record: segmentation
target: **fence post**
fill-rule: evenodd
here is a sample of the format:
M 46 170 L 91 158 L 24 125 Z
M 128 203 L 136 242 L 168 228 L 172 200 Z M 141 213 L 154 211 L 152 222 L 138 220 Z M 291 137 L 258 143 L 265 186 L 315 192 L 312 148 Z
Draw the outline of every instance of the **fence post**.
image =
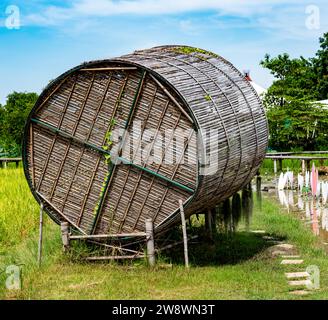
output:
M 278 162 L 279 166 L 278 170 L 281 172 L 283 169 L 283 164 L 282 166 L 283 159 L 279 159 Z
M 305 162 L 304 158 L 302 161 L 301 159 L 302 165 L 302 175 L 305 175 L 306 169 Z
M 63 246 L 63 251 L 66 252 L 67 252 L 70 246 L 69 231 L 69 223 L 67 222 L 61 222 L 61 230 Z
M 212 213 L 211 209 L 208 209 L 206 213 L 204 214 L 207 215 L 207 220 L 206 218 L 207 224 L 206 228 L 209 234 L 209 237 L 212 239 L 213 232 L 212 227 Z
M 311 163 L 311 160 L 306 160 L 306 166 L 308 171 L 312 170 L 311 169 L 311 165 L 310 167 Z
M 256 190 L 257 192 L 261 192 L 261 176 L 257 176 L 256 179 Z
M 179 206 L 180 210 L 182 227 L 183 235 L 184 249 L 185 267 L 188 268 L 189 268 L 189 264 L 188 249 L 188 243 L 186 227 L 185 214 L 184 216 L 183 201 L 181 200 L 179 200 Z
M 154 236 L 154 232 L 153 223 L 152 219 L 146 219 L 145 224 L 146 230 L 146 234 L 147 252 L 148 262 L 151 267 L 155 266 L 155 251 Z
M 42 251 L 43 233 L 43 203 L 41 203 L 40 210 L 39 228 L 39 234 L 38 251 L 38 256 L 37 260 L 38 262 L 38 266 L 41 267 L 42 257 Z
M 216 208 L 215 206 L 211 211 L 212 225 L 212 234 L 215 234 L 215 236 L 217 232 L 216 221 L 217 213 Z
M 277 160 L 275 159 L 273 160 L 274 168 L 274 173 L 276 176 L 277 172 Z

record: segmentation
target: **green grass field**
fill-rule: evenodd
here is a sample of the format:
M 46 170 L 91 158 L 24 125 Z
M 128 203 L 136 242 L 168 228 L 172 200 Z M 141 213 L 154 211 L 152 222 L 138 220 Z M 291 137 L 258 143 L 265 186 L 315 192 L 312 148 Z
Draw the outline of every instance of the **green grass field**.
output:
M 288 169 L 292 170 L 294 173 L 301 172 L 302 168 L 301 167 L 301 161 L 296 159 L 286 159 L 282 161 L 283 167 L 284 172 Z M 274 167 L 273 160 L 269 159 L 264 159 L 260 171 L 262 175 L 266 173 L 272 174 L 274 171 Z M 313 160 L 315 161 L 310 162 L 315 164 L 316 168 L 320 167 L 321 165 L 319 160 Z M 311 156 L 319 157 L 327 157 L 327 154 L 314 154 Z M 324 160 L 322 163 L 323 166 L 328 166 L 328 160 Z M 310 154 L 305 154 L 299 153 L 301 154 L 297 154 L 297 156 L 310 156 L 312 155 Z
M 315 265 L 320 269 L 320 288 L 307 297 L 296 297 L 289 294 L 289 288 L 284 274 L 286 267 L 279 265 L 279 258 L 273 258 L 265 252 L 269 244 L 259 235 L 246 231 L 244 224 L 240 223 L 239 230 L 233 235 L 218 235 L 213 243 L 190 245 L 191 268 L 188 272 L 183 265 L 183 248 L 179 247 L 160 257 L 158 265 L 155 269 L 149 269 L 144 261 L 138 261 L 121 264 L 115 263 L 86 263 L 71 256 L 64 255 L 61 249 L 60 228 L 49 219 L 45 219 L 45 228 L 42 266 L 40 270 L 36 262 L 37 250 L 39 209 L 29 190 L 21 168 L 0 169 L 0 273 L 0 299 L 297 299 L 328 299 L 328 262 L 327 255 L 311 232 L 305 228 L 300 220 L 283 210 L 269 199 L 263 199 L 261 210 L 255 205 L 251 226 L 252 230 L 262 229 L 273 235 L 297 246 L 302 257 L 305 261 L 304 266 Z M 20 265 L 22 272 L 22 290 L 8 290 L 4 287 L 7 275 L 3 271 L 10 264 Z M 167 267 L 168 263 L 172 263 L 172 267 Z M 293 271 L 302 268 L 294 267 Z

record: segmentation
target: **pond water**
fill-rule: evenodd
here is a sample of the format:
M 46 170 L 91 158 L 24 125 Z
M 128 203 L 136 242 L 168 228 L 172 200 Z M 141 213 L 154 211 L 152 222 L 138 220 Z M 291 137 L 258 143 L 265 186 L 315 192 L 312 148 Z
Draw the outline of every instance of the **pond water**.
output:
M 288 212 L 292 212 L 296 215 L 311 229 L 313 233 L 321 239 L 324 244 L 328 245 L 328 203 L 323 204 L 321 197 L 317 199 L 308 194 L 302 194 L 297 190 L 278 190 L 276 183 L 277 179 L 273 179 L 270 181 L 263 181 L 261 188 L 267 191 L 261 191 L 261 195 L 270 198 L 274 201 L 278 201 Z M 320 180 L 327 180 L 325 176 L 324 178 L 320 178 Z

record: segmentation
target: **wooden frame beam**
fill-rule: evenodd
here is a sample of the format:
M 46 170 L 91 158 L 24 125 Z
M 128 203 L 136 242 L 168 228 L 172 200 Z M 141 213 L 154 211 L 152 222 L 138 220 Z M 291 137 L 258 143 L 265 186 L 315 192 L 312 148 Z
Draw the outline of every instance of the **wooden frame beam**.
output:
M 147 233 L 143 232 L 135 232 L 133 233 L 128 233 L 112 234 L 108 234 L 90 235 L 74 235 L 70 236 L 71 241 L 72 240 L 89 239 L 98 239 L 117 238 L 138 237 L 145 237 Z
M 55 211 L 66 221 L 73 227 L 75 228 L 83 234 L 85 235 L 87 234 L 72 221 L 68 218 L 57 208 L 52 204 L 51 204 L 49 200 L 44 197 L 40 192 L 36 191 L 37 196 L 49 205 Z
M 58 135 L 72 140 L 87 147 L 99 152 L 100 153 L 104 154 L 113 155 L 108 151 L 104 150 L 90 143 L 81 140 L 65 132 L 42 121 L 35 119 L 31 119 L 31 121 L 45 128 L 58 134 Z M 179 183 L 154 171 L 136 164 L 122 157 L 117 157 L 118 162 L 122 162 L 123 164 L 130 165 L 133 167 L 148 173 L 175 186 L 179 188 L 189 192 L 192 193 L 195 191 L 189 187 Z

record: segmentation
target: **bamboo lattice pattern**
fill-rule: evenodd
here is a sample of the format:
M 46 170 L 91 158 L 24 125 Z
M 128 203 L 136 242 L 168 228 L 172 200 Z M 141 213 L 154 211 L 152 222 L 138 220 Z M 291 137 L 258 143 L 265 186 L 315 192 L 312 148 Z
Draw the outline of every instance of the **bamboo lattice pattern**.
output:
M 85 63 L 67 72 L 55 80 L 44 90 L 30 115 L 26 125 L 23 149 L 24 170 L 31 189 L 37 200 L 43 203 L 46 211 L 56 221 L 68 221 L 72 227 L 87 235 L 126 234 L 144 231 L 145 219 L 152 218 L 156 232 L 169 228 L 180 221 L 179 200 L 183 200 L 186 216 L 210 209 L 236 192 L 248 183 L 256 173 L 265 155 L 268 137 L 267 120 L 259 98 L 252 87 L 235 67 L 220 56 L 201 49 L 179 46 L 164 46 L 135 52 L 118 58 Z M 121 131 L 113 142 L 108 145 L 108 136 Z M 188 133 L 181 140 L 177 131 Z

